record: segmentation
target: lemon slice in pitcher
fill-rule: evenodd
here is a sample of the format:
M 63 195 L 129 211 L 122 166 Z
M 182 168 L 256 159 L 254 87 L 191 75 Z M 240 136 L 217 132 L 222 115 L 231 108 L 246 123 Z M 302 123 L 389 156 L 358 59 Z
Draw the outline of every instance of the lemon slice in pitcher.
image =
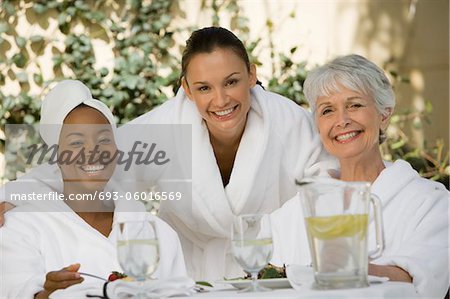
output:
M 308 231 L 313 237 L 324 240 L 346 237 L 351 237 L 358 233 L 361 234 L 361 238 L 365 237 L 367 228 L 368 214 L 355 214 L 353 215 L 339 215 L 323 217 L 310 217 L 306 218 L 307 228 Z

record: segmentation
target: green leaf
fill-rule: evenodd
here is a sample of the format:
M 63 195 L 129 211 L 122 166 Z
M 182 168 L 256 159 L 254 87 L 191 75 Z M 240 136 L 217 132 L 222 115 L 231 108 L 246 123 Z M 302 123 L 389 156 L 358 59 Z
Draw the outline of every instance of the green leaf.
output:
M 34 35 L 30 37 L 30 41 L 33 42 L 39 42 L 45 39 L 44 38 L 44 37 L 40 35 Z
M 169 44 L 167 40 L 165 39 L 160 39 L 158 43 L 158 47 L 162 49 L 164 49 L 168 48 Z
M 42 74 L 33 74 L 33 79 L 34 81 L 37 85 L 41 86 L 43 82 L 43 79 Z
M 428 113 L 432 113 L 433 109 L 433 106 L 431 102 L 429 101 L 425 101 L 425 112 Z
M 78 9 L 83 10 L 87 10 L 90 8 L 84 3 L 85 2 L 81 0 L 77 0 L 76 2 L 75 0 L 75 5 Z
M 59 30 L 64 34 L 68 34 L 70 31 L 70 24 L 68 23 L 63 23 L 65 24 L 60 24 L 59 26 Z
M 394 124 L 399 122 L 400 120 L 400 116 L 398 115 L 393 115 L 390 120 L 391 123 Z
M 398 77 L 400 75 L 395 71 L 392 70 L 388 72 L 394 77 Z
M 61 4 L 57 1 L 48 1 L 46 4 L 48 8 L 55 8 L 59 5 Z
M 22 68 L 24 67 L 27 61 L 26 57 L 21 53 L 16 53 L 12 58 L 13 63 L 16 64 L 17 67 Z
M 98 11 L 93 11 L 92 13 L 91 11 L 91 16 L 92 20 L 96 21 L 97 22 L 103 21 L 106 17 L 105 16 L 102 12 Z
M 209 287 L 213 287 L 214 286 L 209 283 L 210 282 L 204 281 L 196 281 L 195 284 Z
M 66 10 L 66 13 L 69 15 L 73 17 L 76 14 L 77 10 L 75 7 L 71 6 L 72 7 L 68 7 Z
M 107 87 L 107 88 L 103 90 L 103 94 L 105 97 L 109 97 L 113 96 L 115 92 L 113 88 L 111 87 Z
M 8 16 L 9 14 L 10 16 L 15 14 L 16 12 L 16 10 L 13 4 L 9 2 L 4 1 L 3 6 Z
M 17 80 L 21 83 L 25 83 L 28 82 L 28 76 L 26 72 L 20 72 L 16 74 L 16 76 Z
M 402 77 L 400 82 L 405 83 L 409 83 L 407 84 L 411 83 L 410 78 L 404 77 Z
M 69 17 L 67 13 L 63 12 L 60 15 L 59 13 L 58 19 L 58 23 L 61 25 L 63 25 L 67 23 L 68 21 L 68 17 Z
M 54 66 L 57 67 L 61 65 L 63 61 L 63 59 L 61 55 L 55 55 L 52 59 L 54 63 Z
M 35 119 L 33 115 L 27 114 L 26 116 L 25 114 L 23 121 L 25 122 L 23 123 L 29 124 L 33 124 L 35 121 Z
M 9 27 L 9 25 L 5 22 L 0 22 L 0 33 L 3 33 L 8 31 Z
M 103 67 L 102 67 L 99 72 L 101 73 L 99 74 L 103 77 L 107 76 L 109 72 L 107 68 Z
M 414 119 L 413 123 L 413 127 L 416 129 L 421 129 L 423 126 L 422 122 L 420 118 L 416 118 L 418 119 Z
M 268 279 L 277 278 L 281 278 L 283 277 L 281 273 L 279 273 L 276 269 L 272 268 L 268 268 L 266 267 L 263 271 L 262 276 L 261 274 L 261 279 Z
M 161 16 L 160 21 L 164 24 L 166 25 L 169 24 L 172 19 L 173 18 L 169 15 L 167 14 L 165 14 Z
M 390 145 L 391 149 L 396 150 L 394 149 L 398 149 L 405 145 L 405 141 L 403 139 L 401 140 L 400 140 Z
M 16 43 L 19 48 L 24 48 L 26 44 L 26 39 L 22 37 L 18 36 L 16 38 Z
M 33 5 L 33 7 L 34 11 L 38 14 L 42 14 L 47 10 L 46 6 L 40 3 L 37 3 Z
M 125 86 L 126 86 L 130 89 L 135 89 L 138 82 L 138 77 L 136 76 L 126 76 L 125 78 L 124 76 Z
M 126 116 L 133 116 L 136 110 L 135 106 L 132 103 L 128 103 L 125 108 L 124 112 Z

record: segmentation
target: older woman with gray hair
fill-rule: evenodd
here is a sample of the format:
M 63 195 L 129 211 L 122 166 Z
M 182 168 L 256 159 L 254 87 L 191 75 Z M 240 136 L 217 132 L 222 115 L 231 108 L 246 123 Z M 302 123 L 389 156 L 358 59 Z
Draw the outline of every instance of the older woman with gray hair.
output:
M 379 146 L 386 138 L 384 134 L 395 106 L 395 97 L 390 83 L 382 70 L 373 63 L 360 55 L 350 55 L 337 58 L 310 72 L 305 82 L 304 91 L 313 113 L 322 142 L 328 153 L 337 158 L 340 164 L 340 170 L 331 172 L 330 175 L 342 181 L 366 181 L 372 184 L 371 191 L 381 199 L 384 225 L 385 249 L 382 256 L 369 264 L 369 275 L 386 276 L 395 281 L 413 282 L 418 294 L 424 297 L 438 297 L 443 298 L 449 287 L 449 225 L 448 221 L 449 193 L 443 185 L 423 178 L 405 160 L 398 160 L 392 163 L 383 160 Z M 308 246 L 305 234 L 292 232 L 292 227 L 296 226 L 300 231 L 305 230 L 299 200 L 294 198 L 273 214 L 275 252 L 272 262 L 278 264 L 309 264 L 310 259 Z M 376 242 L 371 222 L 369 226 L 369 249 Z

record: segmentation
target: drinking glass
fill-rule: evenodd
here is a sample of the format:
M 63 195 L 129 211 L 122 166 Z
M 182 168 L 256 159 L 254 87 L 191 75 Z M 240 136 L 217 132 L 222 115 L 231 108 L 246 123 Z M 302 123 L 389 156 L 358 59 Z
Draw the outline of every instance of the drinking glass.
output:
M 127 276 L 130 276 L 139 282 L 140 288 L 139 293 L 134 297 L 139 299 L 150 298 L 145 294 L 143 286 L 146 280 L 151 279 L 151 275 L 155 272 L 159 263 L 159 245 L 155 223 L 151 220 L 133 221 L 118 222 L 118 228 L 117 247 L 119 263 Z
M 251 274 L 252 280 L 251 285 L 240 292 L 254 292 L 269 291 L 270 289 L 263 287 L 259 285 L 257 279 L 259 271 L 263 269 L 268 263 L 272 256 L 273 249 L 271 228 L 269 215 L 265 214 L 249 214 L 245 215 L 236 216 L 233 221 L 232 238 L 232 248 L 234 257 L 243 269 Z

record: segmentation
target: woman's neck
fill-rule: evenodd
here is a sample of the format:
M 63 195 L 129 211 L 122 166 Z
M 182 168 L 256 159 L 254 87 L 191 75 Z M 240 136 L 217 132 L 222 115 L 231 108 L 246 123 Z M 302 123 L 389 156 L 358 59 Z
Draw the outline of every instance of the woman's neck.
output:
M 107 237 L 109 236 L 111 230 L 113 218 L 113 207 L 106 206 L 104 202 L 95 197 L 101 190 L 97 192 L 85 189 L 73 182 L 64 182 L 64 189 L 65 203 L 81 218 L 93 228 L 98 231 L 103 235 Z M 73 198 L 73 196 L 82 196 L 79 198 Z
M 210 133 L 210 140 L 212 147 L 216 150 L 224 150 L 237 149 L 239 146 L 243 133 L 243 130 L 240 134 L 226 135 L 216 136 Z
M 239 134 L 222 134 L 219 136 L 215 135 L 210 132 L 210 140 L 214 153 L 221 175 L 223 186 L 225 187 L 229 182 L 234 164 L 235 159 L 240 143 L 244 131 L 243 128 Z
M 348 159 L 340 159 L 340 179 L 344 181 L 359 181 L 374 182 L 385 167 L 383 160 L 379 151 L 374 154 L 367 154 L 362 157 L 355 157 Z
M 76 212 L 79 217 L 81 218 L 93 228 L 99 232 L 107 238 L 110 234 L 112 229 L 113 219 L 113 212 Z
M 70 208 L 76 212 L 84 212 L 101 211 L 104 206 L 103 202 L 99 200 L 97 196 L 99 192 L 97 192 L 83 188 L 84 187 L 76 182 L 68 182 L 64 181 L 63 191 L 65 202 Z

